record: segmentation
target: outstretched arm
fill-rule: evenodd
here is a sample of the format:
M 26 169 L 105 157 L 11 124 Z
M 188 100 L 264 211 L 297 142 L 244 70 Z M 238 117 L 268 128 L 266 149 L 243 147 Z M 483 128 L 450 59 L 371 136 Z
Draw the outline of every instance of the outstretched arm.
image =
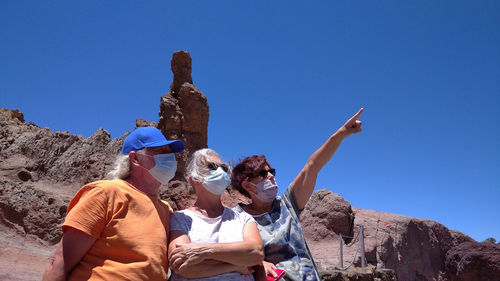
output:
M 186 235 L 176 231 L 171 231 L 170 235 L 174 234 L 169 245 L 169 262 L 172 270 L 185 277 L 182 273 L 192 271 L 193 266 L 210 261 L 213 266 L 213 261 L 236 266 L 238 269 L 247 268 L 259 264 L 263 261 L 263 243 L 261 239 L 255 222 L 251 222 L 246 224 L 243 230 L 243 241 L 227 243 L 216 243 L 198 244 L 190 243 L 189 239 Z M 233 270 L 235 269 L 224 272 L 235 271 L 241 272 L 241 270 Z M 176 239 L 175 235 L 179 236 Z M 211 276 L 218 274 L 212 274 Z
M 362 122 L 358 120 L 359 117 L 363 111 L 363 107 L 360 110 L 332 135 L 328 139 L 320 148 L 311 155 L 304 167 L 297 176 L 292 183 L 292 187 L 299 209 L 303 209 L 307 203 L 314 189 L 318 173 L 331 158 L 336 151 L 343 139 L 353 134 L 361 132 L 361 126 Z
M 68 273 L 77 265 L 94 243 L 96 239 L 93 237 L 73 227 L 67 227 L 53 257 L 50 261 L 43 276 L 43 280 L 46 281 L 67 280 Z

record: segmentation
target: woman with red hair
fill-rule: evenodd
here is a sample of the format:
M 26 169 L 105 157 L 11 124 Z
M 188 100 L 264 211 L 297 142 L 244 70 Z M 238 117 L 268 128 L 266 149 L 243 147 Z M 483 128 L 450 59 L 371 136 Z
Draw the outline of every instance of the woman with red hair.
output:
M 278 188 L 274 177 L 276 172 L 268 162 L 265 157 L 256 155 L 246 158 L 233 169 L 231 180 L 232 187 L 251 199 L 251 203 L 246 205 L 240 204 L 233 209 L 238 212 L 246 212 L 254 217 L 264 243 L 265 259 L 263 263 L 266 275 L 276 277 L 275 269 L 286 270 L 285 280 L 321 280 L 311 254 L 306 243 L 299 221 L 299 215 L 307 203 L 314 189 L 317 176 L 322 167 L 329 161 L 343 140 L 352 134 L 361 132 L 361 123 L 358 119 L 364 109 L 361 109 L 339 129 L 316 151 L 310 157 L 304 167 L 285 191 L 282 196 L 276 196 Z

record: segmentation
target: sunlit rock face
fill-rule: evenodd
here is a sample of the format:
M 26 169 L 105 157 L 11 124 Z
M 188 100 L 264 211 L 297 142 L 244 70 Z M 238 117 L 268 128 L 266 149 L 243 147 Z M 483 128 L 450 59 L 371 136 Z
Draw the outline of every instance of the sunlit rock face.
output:
M 489 241 L 485 241 L 480 243 L 473 241 L 462 243 L 452 248 L 446 253 L 445 268 L 445 278 L 450 281 L 483 280 L 499 280 L 500 272 L 500 244 Z
M 189 158 L 196 150 L 207 147 L 207 132 L 209 116 L 209 108 L 207 99 L 203 93 L 194 86 L 191 76 L 192 65 L 191 64 L 192 60 L 188 52 L 182 51 L 174 53 L 171 62 L 171 69 L 174 77 L 168 93 L 161 97 L 158 127 L 168 139 L 180 139 L 184 141 L 186 145 L 185 151 L 177 155 L 178 165 L 176 179 L 181 180 L 185 170 Z
M 353 207 L 340 196 L 327 190 L 318 190 L 312 196 L 301 215 L 301 219 L 305 235 L 318 267 L 323 270 L 340 267 L 340 234 L 342 234 L 343 262 L 342 266 L 347 267 L 351 262 L 355 266 L 361 266 L 361 253 L 360 230 L 362 225 L 364 230 L 364 240 L 365 258 L 368 266 L 391 269 L 395 271 L 398 280 L 447 280 L 448 269 L 452 269 L 458 253 L 466 255 L 467 251 L 484 253 L 481 258 L 496 256 L 490 253 L 496 251 L 496 255 L 500 255 L 499 248 L 489 247 L 488 252 L 484 252 L 472 238 L 455 230 L 451 230 L 432 220 L 421 219 L 395 214 L 357 208 Z M 470 270 L 475 274 L 482 271 L 471 262 Z M 474 242 L 462 252 L 456 251 L 457 247 Z M 448 255 L 452 252 L 456 252 L 454 259 Z
M 0 109 L 0 247 L 2 251 L 0 258 L 0 280 L 39 280 L 50 255 L 62 235 L 61 228 L 69 201 L 82 184 L 104 178 L 107 172 L 112 166 L 116 156 L 120 150 L 123 138 L 111 139 L 107 130 L 99 129 L 91 136 L 86 138 L 65 132 L 54 132 L 47 128 L 40 128 L 33 122 L 25 123 L 23 114 L 17 110 Z

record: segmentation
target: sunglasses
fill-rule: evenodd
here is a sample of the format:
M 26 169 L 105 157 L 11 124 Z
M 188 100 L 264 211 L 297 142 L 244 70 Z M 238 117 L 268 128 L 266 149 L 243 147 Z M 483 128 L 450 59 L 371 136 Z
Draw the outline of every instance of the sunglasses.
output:
M 265 178 L 269 175 L 267 174 L 270 173 L 274 176 L 276 175 L 276 170 L 273 168 L 271 168 L 267 170 L 265 169 L 261 170 L 258 172 L 251 175 L 251 177 L 260 177 L 258 176 Z
M 227 173 L 229 171 L 229 167 L 228 165 L 223 163 L 221 164 L 219 164 L 211 162 L 207 162 L 207 167 L 211 170 L 216 170 L 220 167 L 221 167 L 223 171 Z

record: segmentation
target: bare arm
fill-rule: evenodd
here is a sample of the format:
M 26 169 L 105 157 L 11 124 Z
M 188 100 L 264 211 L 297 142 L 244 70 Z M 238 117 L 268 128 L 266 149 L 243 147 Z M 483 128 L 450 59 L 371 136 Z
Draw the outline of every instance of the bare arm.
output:
M 246 224 L 243 230 L 243 241 L 227 243 L 205 244 L 199 244 L 201 245 L 210 247 L 206 254 L 208 259 L 212 259 L 242 266 L 252 266 L 262 263 L 264 256 L 264 250 L 263 242 L 260 236 L 256 222 L 251 222 Z
M 292 187 L 299 209 L 303 209 L 307 203 L 314 189 L 318 173 L 331 158 L 338 148 L 340 144 L 344 139 L 352 134 L 361 132 L 361 123 L 358 119 L 364 109 L 361 109 L 339 129 L 332 135 L 328 139 L 320 148 L 311 155 L 304 167 L 299 173 L 292 183 Z
M 69 226 L 64 233 L 62 239 L 57 248 L 52 259 L 47 266 L 43 277 L 43 281 L 53 281 L 66 280 L 69 272 L 77 265 L 94 243 L 96 239 L 93 237 L 79 230 Z
M 173 270 L 182 270 L 185 268 L 191 268 L 192 265 L 200 263 L 206 260 L 215 260 L 221 262 L 227 263 L 242 267 L 250 267 L 259 264 L 263 261 L 263 243 L 259 233 L 255 222 L 251 222 L 246 224 L 243 230 L 243 241 L 227 243 L 210 243 L 204 244 L 182 243 L 182 241 L 175 239 L 169 243 L 169 257 L 170 265 Z
M 206 260 L 201 263 L 195 264 L 188 267 L 184 267 L 173 271 L 183 277 L 188 279 L 197 278 L 201 278 L 210 277 L 218 275 L 229 272 L 238 272 L 242 274 L 250 274 L 254 271 L 251 267 L 239 266 L 227 263 L 217 261 L 213 260 Z
M 239 266 L 224 262 L 213 260 L 205 260 L 197 259 L 197 253 L 191 253 L 191 256 L 183 263 L 177 263 L 178 266 L 170 264 L 170 267 L 174 272 L 185 278 L 201 278 L 214 276 L 229 272 L 239 272 L 242 274 L 249 274 L 253 272 L 253 270 L 246 266 Z M 173 261 L 171 257 L 175 249 L 180 247 L 176 245 L 197 245 L 195 244 L 191 244 L 187 235 L 179 231 L 171 231 L 169 235 L 170 236 L 168 248 L 169 260 L 172 264 Z

